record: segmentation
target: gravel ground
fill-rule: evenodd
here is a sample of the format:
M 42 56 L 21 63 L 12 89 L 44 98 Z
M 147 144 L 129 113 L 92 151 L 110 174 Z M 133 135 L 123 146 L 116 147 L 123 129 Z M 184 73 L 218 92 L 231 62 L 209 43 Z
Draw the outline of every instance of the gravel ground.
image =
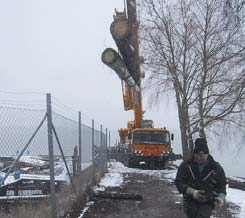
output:
M 82 218 L 149 218 L 162 218 L 166 217 L 171 218 L 184 218 L 186 217 L 183 211 L 182 204 L 182 197 L 178 193 L 175 187 L 171 181 L 167 182 L 160 178 L 145 174 L 129 173 L 124 173 L 124 183 L 123 187 L 107 189 L 107 191 L 114 191 L 118 192 L 139 194 L 143 195 L 143 201 L 129 200 L 125 200 L 105 199 L 97 198 L 91 199 L 95 202 L 89 208 Z M 236 208 L 235 205 L 231 205 L 227 204 L 226 206 L 218 211 L 214 211 L 214 218 L 229 218 L 236 217 L 229 211 L 235 211 L 240 208 Z M 81 218 L 81 215 L 75 213 L 69 216 L 71 218 Z

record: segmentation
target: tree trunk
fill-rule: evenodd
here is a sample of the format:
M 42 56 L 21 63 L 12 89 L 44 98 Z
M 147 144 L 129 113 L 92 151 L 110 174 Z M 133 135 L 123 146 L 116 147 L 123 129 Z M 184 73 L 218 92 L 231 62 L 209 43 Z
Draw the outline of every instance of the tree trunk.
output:
M 176 97 L 178 109 L 179 119 L 180 126 L 181 136 L 182 147 L 183 159 L 186 160 L 189 158 L 189 152 L 187 136 L 187 131 L 185 121 L 186 120 L 184 111 L 186 110 L 183 108 L 183 104 L 181 104 L 181 100 L 178 91 L 176 91 Z

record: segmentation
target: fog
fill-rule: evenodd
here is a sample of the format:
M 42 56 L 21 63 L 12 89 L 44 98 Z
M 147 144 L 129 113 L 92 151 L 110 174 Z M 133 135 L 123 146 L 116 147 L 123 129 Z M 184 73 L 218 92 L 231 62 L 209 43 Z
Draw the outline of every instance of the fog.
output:
M 9 99 L 3 93 L 10 92 L 22 93 L 27 92 L 37 93 L 44 96 L 49 92 L 61 102 L 76 111 L 82 111 L 82 116 L 92 119 L 110 130 L 113 138 L 112 145 L 119 129 L 126 126 L 128 120 L 133 120 L 133 112 L 124 112 L 121 88 L 121 82 L 116 74 L 107 67 L 102 64 L 100 59 L 102 51 L 107 47 L 117 48 L 111 37 L 109 28 L 115 8 L 123 10 L 123 0 L 108 0 L 104 1 L 94 0 L 87 1 L 75 0 L 70 1 L 62 0 L 16 0 L 6 1 L 0 0 L 0 98 L 2 102 Z M 175 133 L 174 150 L 177 154 L 181 152 L 178 116 L 174 99 L 162 99 L 159 105 L 149 109 L 147 102 L 147 95 L 144 94 L 145 119 L 153 119 L 156 127 L 166 127 Z M 239 158 L 234 156 L 234 150 L 221 154 L 213 144 L 213 154 L 225 167 L 230 174 L 245 176 L 241 169 L 245 162 L 241 151 Z M 21 95 L 17 97 L 25 101 L 26 95 Z M 31 101 L 32 97 L 27 99 Z

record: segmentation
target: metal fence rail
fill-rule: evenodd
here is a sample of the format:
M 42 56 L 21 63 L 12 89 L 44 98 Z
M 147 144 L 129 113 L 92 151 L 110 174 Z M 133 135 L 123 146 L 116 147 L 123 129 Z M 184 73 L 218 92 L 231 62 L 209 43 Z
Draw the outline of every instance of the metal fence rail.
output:
M 52 103 L 51 94 L 46 94 L 46 109 L 36 109 L 12 106 L 7 106 L 0 101 L 0 196 L 12 196 L 13 199 L 26 199 L 25 195 L 32 195 L 35 199 L 39 194 L 42 198 L 49 195 L 51 200 L 50 217 L 54 218 L 63 216 L 70 208 L 74 203 L 80 199 L 85 186 L 94 183 L 100 179 L 107 170 L 107 166 L 108 154 L 107 155 L 108 134 L 107 129 L 103 129 L 101 124 L 97 129 L 93 120 L 90 123 L 91 127 L 81 121 L 81 112 L 75 112 L 67 113 L 68 109 L 60 106 L 58 102 Z M 63 114 L 71 114 L 74 116 L 65 115 Z

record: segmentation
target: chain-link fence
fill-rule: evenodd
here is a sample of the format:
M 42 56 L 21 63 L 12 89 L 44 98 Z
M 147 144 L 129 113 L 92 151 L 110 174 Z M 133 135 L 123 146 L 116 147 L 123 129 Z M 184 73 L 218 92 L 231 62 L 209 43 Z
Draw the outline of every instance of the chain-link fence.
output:
M 90 125 L 83 122 L 81 112 L 64 113 L 60 113 L 70 111 L 58 102 L 51 103 L 51 95 L 47 93 L 45 107 L 36 109 L 14 106 L 7 106 L 0 101 L 0 192 L 1 210 L 6 210 L 5 206 L 15 202 L 40 202 L 40 199 L 50 199 L 51 204 L 47 207 L 46 214 L 43 210 L 41 215 L 36 217 L 62 217 L 77 203 L 79 203 L 85 192 L 88 187 L 96 183 L 104 174 L 107 170 L 108 151 L 107 147 L 108 141 L 108 136 L 107 129 L 104 129 L 102 125 L 97 126 L 94 120 L 90 120 Z M 22 217 L 28 217 L 26 213 Z

